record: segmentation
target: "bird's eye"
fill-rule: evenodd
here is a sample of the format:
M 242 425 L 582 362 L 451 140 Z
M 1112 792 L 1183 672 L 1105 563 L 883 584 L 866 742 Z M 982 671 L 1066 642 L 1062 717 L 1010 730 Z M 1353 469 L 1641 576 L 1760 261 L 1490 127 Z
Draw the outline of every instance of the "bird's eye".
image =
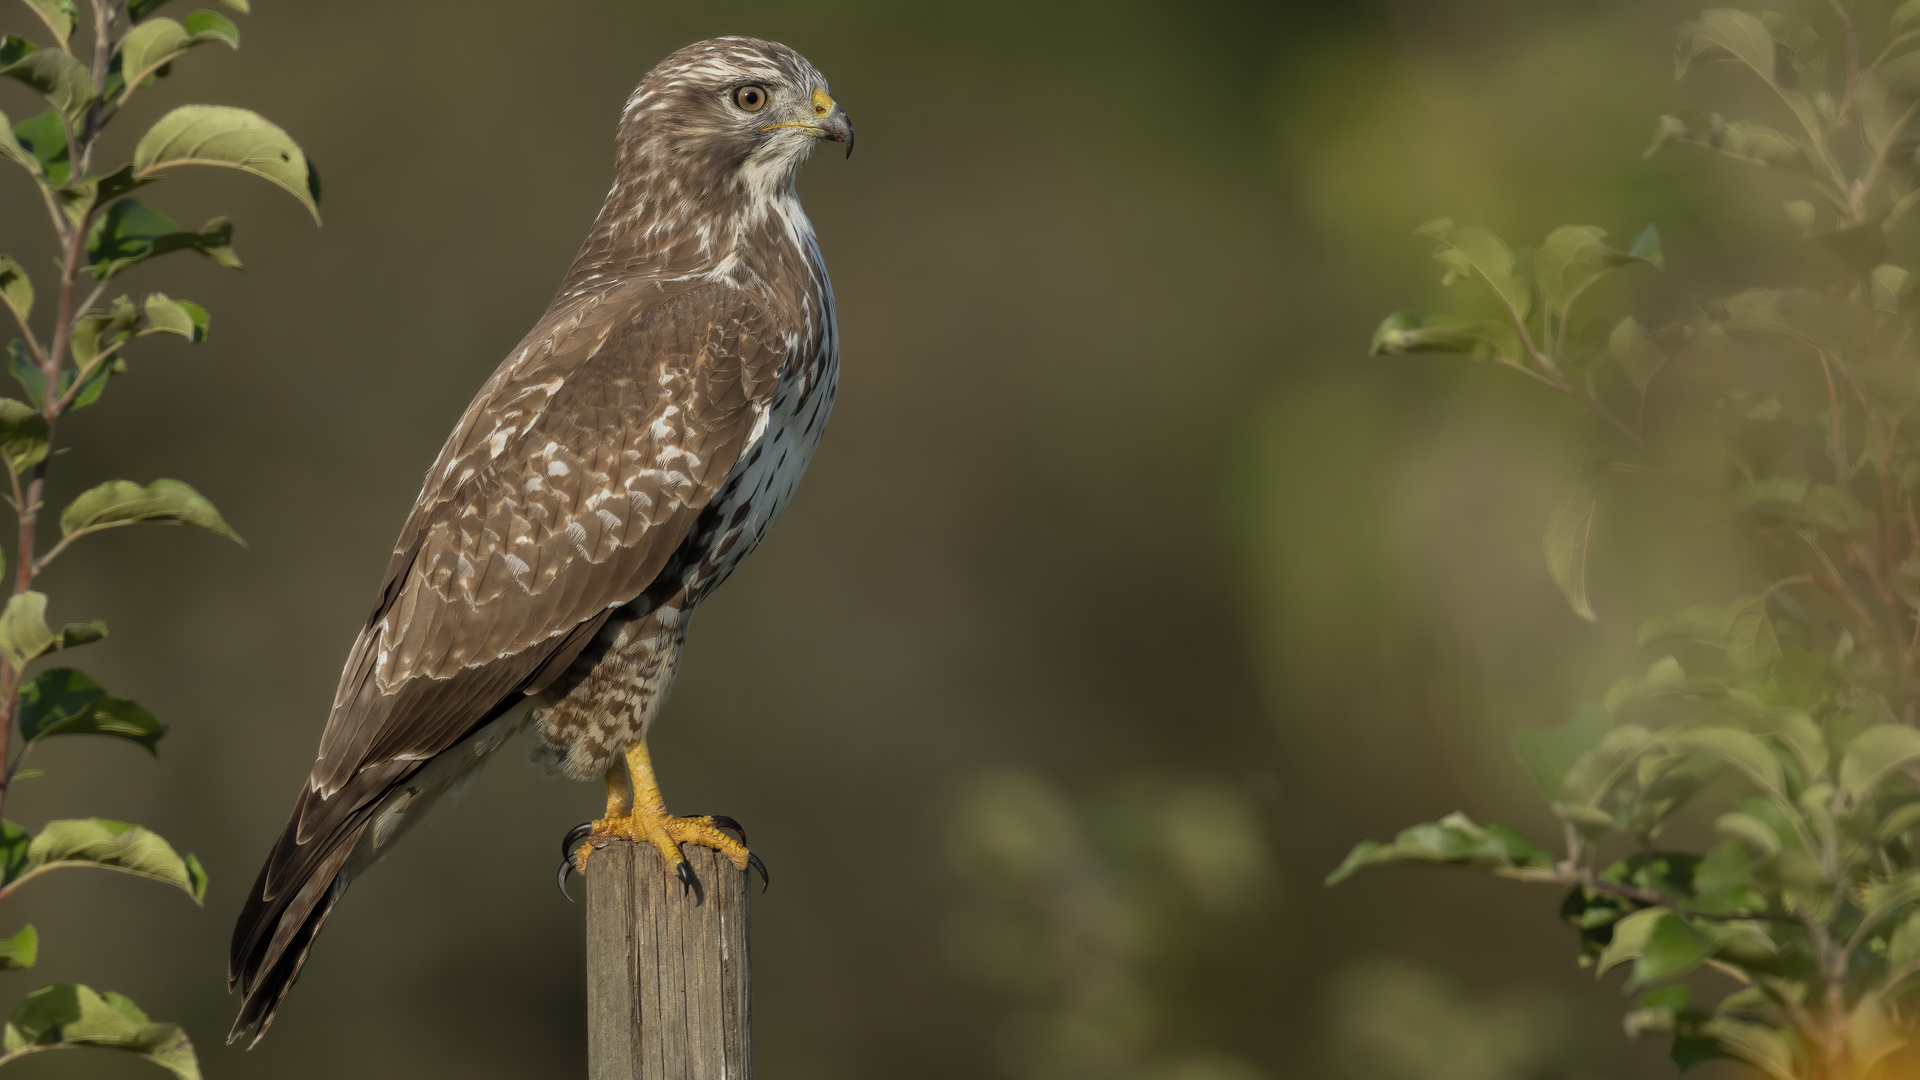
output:
M 749 84 L 738 88 L 734 91 L 733 100 L 738 107 L 747 112 L 752 113 L 760 111 L 768 101 L 769 95 L 765 87 Z

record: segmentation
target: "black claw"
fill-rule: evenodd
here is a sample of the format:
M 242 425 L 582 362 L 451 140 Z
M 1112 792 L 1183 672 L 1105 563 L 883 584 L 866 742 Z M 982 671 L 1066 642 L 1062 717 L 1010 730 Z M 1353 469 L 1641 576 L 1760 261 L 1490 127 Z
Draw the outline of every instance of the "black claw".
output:
M 732 830 L 739 834 L 743 844 L 747 842 L 747 835 L 743 827 L 733 818 L 723 815 L 707 815 L 709 821 L 715 826 Z
M 562 841 L 562 855 L 570 858 L 575 850 L 592 834 L 593 822 L 584 822 L 569 830 Z
M 584 822 L 569 830 L 563 839 L 561 847 L 563 860 L 556 873 L 556 880 L 560 891 L 570 902 L 574 902 L 567 888 L 568 877 L 574 869 L 573 854 L 592 833 L 593 822 Z
M 770 880 L 766 866 L 757 854 L 749 852 L 747 857 L 750 868 L 758 871 L 763 880 L 763 894 L 770 885 Z
M 691 892 L 697 883 L 697 879 L 688 862 L 683 859 L 676 866 L 677 875 L 683 886 L 683 892 Z

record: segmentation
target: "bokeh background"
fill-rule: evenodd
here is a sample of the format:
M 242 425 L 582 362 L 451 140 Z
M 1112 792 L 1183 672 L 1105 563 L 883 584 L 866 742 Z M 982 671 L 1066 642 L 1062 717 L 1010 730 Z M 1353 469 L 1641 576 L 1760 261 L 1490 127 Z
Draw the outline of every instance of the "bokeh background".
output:
M 1578 971 L 1552 895 L 1444 870 L 1382 870 L 1328 892 L 1319 882 L 1354 841 L 1457 810 L 1554 835 L 1506 743 L 1516 727 L 1557 722 L 1615 674 L 1637 611 L 1610 620 L 1607 571 L 1597 568 L 1598 630 L 1571 617 L 1545 571 L 1538 538 L 1555 497 L 1601 440 L 1576 409 L 1468 362 L 1367 359 L 1367 335 L 1387 310 L 1447 303 L 1414 225 L 1443 212 L 1523 241 L 1565 222 L 1663 230 L 1674 277 L 1707 295 L 1751 247 L 1756 191 L 1720 163 L 1676 154 L 1640 160 L 1655 118 L 1703 92 L 1672 80 L 1669 30 L 1692 10 L 1666 0 L 1443 0 L 881 3 L 257 1 L 239 53 L 199 49 L 117 123 L 120 154 L 164 107 L 190 99 L 253 106 L 294 133 L 325 173 L 324 228 L 266 184 L 208 171 L 167 181 L 146 199 L 186 223 L 231 214 L 244 273 L 174 254 L 126 280 L 209 306 L 215 334 L 206 345 L 142 344 L 103 402 L 64 426 L 54 499 L 113 476 L 188 479 L 221 506 L 249 547 L 182 530 L 124 530 L 84 544 L 46 581 L 58 619 L 105 618 L 114 631 L 83 663 L 174 726 L 157 766 L 134 747 L 77 740 L 44 748 L 7 809 L 22 824 L 93 813 L 146 823 L 204 860 L 213 880 L 204 912 L 154 885 L 111 875 L 54 875 L 18 897 L 4 922 L 41 927 L 41 969 L 3 977 L 18 992 L 61 978 L 119 990 L 194 1034 L 209 1078 L 583 1075 L 582 916 L 551 885 L 560 834 L 598 809 L 598 791 L 542 778 L 512 749 L 458 805 L 352 890 L 270 1037 L 251 1054 L 226 1048 L 225 942 L 242 896 L 308 768 L 338 671 L 426 465 L 471 394 L 542 310 L 609 185 L 612 125 L 632 84 L 672 48 L 715 33 L 749 33 L 790 42 L 827 73 L 862 136 L 851 161 L 823 153 L 800 181 L 840 297 L 846 360 L 834 424 L 797 501 L 767 544 L 703 611 L 654 751 L 672 806 L 740 817 L 778 883 L 755 904 L 756 1057 L 764 1077 L 1489 1080 L 1667 1074 L 1663 1047 L 1622 1040 L 1619 988 Z M 41 210 L 24 176 L 2 173 L 0 245 L 36 268 L 50 255 Z M 32 1059 L 20 1076 L 145 1076 L 141 1063 L 76 1053 Z M 15 119 L 38 107 L 23 88 L 0 89 Z M 19 6 L 0 11 L 0 30 L 38 30 Z

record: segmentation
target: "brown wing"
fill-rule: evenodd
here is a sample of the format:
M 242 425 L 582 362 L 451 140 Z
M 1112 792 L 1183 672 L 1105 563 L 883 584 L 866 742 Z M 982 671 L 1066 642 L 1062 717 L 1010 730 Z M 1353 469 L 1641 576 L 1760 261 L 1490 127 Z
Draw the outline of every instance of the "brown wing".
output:
M 380 796 L 513 702 L 551 680 L 585 646 L 612 609 L 637 597 L 653 581 L 756 432 L 793 342 L 745 292 L 723 285 L 669 288 L 650 283 L 579 301 L 551 312 L 476 397 L 430 472 L 391 561 L 376 607 L 350 652 L 313 772 L 235 927 L 229 977 L 247 996 L 235 1033 L 266 1026 L 338 894 L 331 885 Z

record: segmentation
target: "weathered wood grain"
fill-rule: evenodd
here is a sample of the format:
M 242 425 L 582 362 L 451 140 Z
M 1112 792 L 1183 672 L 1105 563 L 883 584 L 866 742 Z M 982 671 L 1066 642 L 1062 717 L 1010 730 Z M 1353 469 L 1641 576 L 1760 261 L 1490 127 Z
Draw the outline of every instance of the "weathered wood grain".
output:
M 751 1014 L 747 876 L 715 851 L 690 845 L 684 851 L 702 886 L 691 896 L 668 874 L 655 851 L 626 842 L 615 842 L 592 854 L 586 879 L 589 1080 L 751 1080 Z

